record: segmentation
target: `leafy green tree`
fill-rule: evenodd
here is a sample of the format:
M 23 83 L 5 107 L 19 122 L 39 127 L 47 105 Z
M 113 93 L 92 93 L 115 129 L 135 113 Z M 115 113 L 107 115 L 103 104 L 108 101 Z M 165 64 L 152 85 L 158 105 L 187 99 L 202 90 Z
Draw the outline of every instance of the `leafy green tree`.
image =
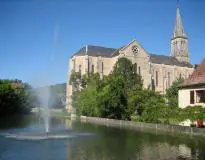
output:
M 99 94 L 100 100 L 99 98 L 100 105 L 102 109 L 102 116 L 105 117 L 117 119 L 130 119 L 132 112 L 132 111 L 128 106 L 128 97 L 129 93 L 133 90 L 142 90 L 142 86 L 143 84 L 142 80 L 140 76 L 134 72 L 132 62 L 128 59 L 124 57 L 118 59 L 111 74 L 105 80 L 104 85 L 102 89 Z
M 94 74 L 85 75 L 80 79 L 82 87 L 85 90 L 75 92 L 73 95 L 73 106 L 75 106 L 78 114 L 81 114 L 93 116 L 98 116 L 117 119 L 130 119 L 131 113 L 127 105 L 127 101 L 128 93 L 132 90 L 142 90 L 142 83 L 141 76 L 133 72 L 133 66 L 130 60 L 123 58 L 119 58 L 115 65 L 113 72 L 108 76 L 104 76 L 102 81 L 98 73 Z
M 99 85 L 101 82 L 100 77 L 98 73 L 90 73 L 92 74 L 82 76 L 78 87 L 79 87 L 83 88 L 81 90 L 77 90 L 73 93 L 72 100 L 72 104 L 73 108 L 75 108 L 78 115 L 93 116 L 101 116 L 100 113 L 100 111 L 97 99 L 98 95 L 98 91 Z
M 9 116 L 15 114 L 29 113 L 34 103 L 35 97 L 32 93 L 32 90 L 30 85 L 19 80 L 0 80 L 0 116 Z
M 119 76 L 115 77 L 110 77 L 110 79 L 108 81 L 107 85 L 105 85 L 99 93 L 99 104 L 101 109 L 101 113 L 102 117 L 104 117 L 116 119 L 127 119 L 127 116 L 125 112 L 127 106 L 127 102 L 126 98 L 125 89 L 123 78 L 122 76 Z
M 166 90 L 166 97 L 168 100 L 168 102 L 170 106 L 174 106 L 177 107 L 178 105 L 178 92 L 180 85 L 183 81 L 183 80 L 184 79 L 180 78 L 176 80 L 175 80 L 172 85 L 171 87 Z
M 77 80 L 81 79 L 81 75 L 80 72 L 76 72 L 72 71 L 70 77 L 69 85 L 70 84 L 71 86 L 72 82 L 76 82 Z
M 76 108 L 76 112 L 78 115 L 93 116 L 100 116 L 100 109 L 98 107 L 98 103 L 97 98 L 98 94 L 97 93 L 96 86 L 94 85 L 88 85 L 88 87 L 83 90 L 79 93 L 74 95 L 73 100 L 73 107 Z
M 162 107 L 164 107 L 164 99 L 162 95 L 154 91 L 145 89 L 143 90 L 138 90 L 130 93 L 128 97 L 128 106 L 132 113 L 135 115 L 141 116 L 141 120 L 148 122 L 157 122 L 161 111 Z
M 128 91 L 132 89 L 137 89 L 135 88 L 142 89 L 143 85 L 143 82 L 141 76 L 134 72 L 134 68 L 132 67 L 134 67 L 131 61 L 128 59 L 124 57 L 120 57 L 122 58 L 119 58 L 114 67 L 113 71 L 110 76 L 115 76 L 113 77 L 121 76 L 123 77 L 124 85 L 125 89 Z

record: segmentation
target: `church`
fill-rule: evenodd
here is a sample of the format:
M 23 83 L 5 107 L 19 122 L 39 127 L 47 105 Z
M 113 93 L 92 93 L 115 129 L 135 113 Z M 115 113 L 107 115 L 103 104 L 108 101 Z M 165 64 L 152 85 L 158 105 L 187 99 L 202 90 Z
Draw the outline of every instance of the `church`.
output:
M 194 68 L 190 61 L 188 45 L 188 37 L 185 32 L 183 26 L 179 7 L 177 7 L 176 14 L 176 20 L 173 34 L 170 41 L 171 52 L 170 56 L 160 55 L 149 53 L 137 40 L 133 40 L 128 44 L 123 45 L 118 48 L 110 48 L 99 46 L 88 45 L 84 46 L 78 51 L 71 56 L 69 60 L 69 69 L 68 74 L 70 75 L 72 71 L 81 73 L 81 75 L 91 72 L 95 73 L 99 73 L 102 79 L 104 75 L 108 75 L 112 71 L 113 67 L 117 60 L 121 57 L 125 57 L 132 61 L 136 72 L 141 76 L 143 80 L 143 84 L 144 88 L 154 88 L 158 93 L 165 94 L 166 90 L 170 87 L 175 80 L 180 77 L 183 78 L 188 78 L 190 74 L 194 71 Z M 67 106 L 68 110 L 72 110 L 71 101 L 72 91 L 73 91 L 72 87 L 69 83 L 69 79 L 68 78 L 67 87 Z

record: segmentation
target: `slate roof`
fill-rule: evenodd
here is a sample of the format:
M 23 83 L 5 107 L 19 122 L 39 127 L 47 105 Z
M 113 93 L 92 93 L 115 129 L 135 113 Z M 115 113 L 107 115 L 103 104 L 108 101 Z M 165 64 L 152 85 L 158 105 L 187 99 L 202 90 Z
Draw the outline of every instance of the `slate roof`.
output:
M 205 57 L 202 62 L 194 71 L 190 77 L 183 82 L 181 86 L 183 87 L 197 85 L 205 84 Z
M 192 64 L 178 61 L 175 57 L 167 56 L 164 55 L 150 54 L 150 62 L 158 64 L 174 65 L 183 67 L 187 67 L 191 68 L 193 67 Z M 118 55 L 118 50 L 120 50 L 122 47 L 118 49 L 113 48 L 110 48 L 98 46 L 88 45 L 87 48 L 87 55 L 90 56 L 96 56 L 109 57 L 113 57 Z M 86 54 L 86 46 L 84 46 L 77 52 L 72 56 L 82 56 Z
M 174 65 L 183 67 L 187 67 L 192 68 L 193 66 L 193 65 L 189 63 L 183 62 L 178 61 L 175 57 L 162 55 L 150 54 L 150 62 L 158 64 Z
M 87 48 L 87 55 L 90 56 L 98 56 L 107 57 L 111 57 L 113 52 L 117 50 L 117 49 L 112 48 L 108 48 L 99 46 L 88 45 Z M 74 54 L 74 56 L 79 55 L 77 56 L 84 55 L 86 54 L 86 46 L 82 48 L 80 50 Z

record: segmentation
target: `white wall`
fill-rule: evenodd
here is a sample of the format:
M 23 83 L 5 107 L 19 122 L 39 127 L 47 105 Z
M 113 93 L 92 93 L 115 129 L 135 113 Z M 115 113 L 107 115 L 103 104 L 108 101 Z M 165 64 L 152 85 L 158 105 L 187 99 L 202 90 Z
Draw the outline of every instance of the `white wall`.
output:
M 184 108 L 190 105 L 190 89 L 182 89 L 184 90 L 179 90 L 178 93 L 178 104 L 180 108 Z
M 184 108 L 188 106 L 193 106 L 197 105 L 204 106 L 205 108 L 205 103 L 196 103 L 196 93 L 194 96 L 195 102 L 194 104 L 190 104 L 190 91 L 205 90 L 205 88 L 194 88 L 192 89 L 182 89 L 178 91 L 178 104 L 180 108 Z

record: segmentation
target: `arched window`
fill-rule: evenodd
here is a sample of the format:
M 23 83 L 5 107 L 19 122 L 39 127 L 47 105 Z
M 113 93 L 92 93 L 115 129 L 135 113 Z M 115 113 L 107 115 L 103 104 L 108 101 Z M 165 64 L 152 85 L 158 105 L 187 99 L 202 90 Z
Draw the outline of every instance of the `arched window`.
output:
M 90 71 L 90 62 L 88 58 L 88 75 Z
M 139 65 L 138 70 L 140 76 L 141 74 L 141 70 Z
M 170 85 L 170 72 L 168 72 L 168 88 Z
M 102 61 L 102 74 L 104 70 L 104 65 Z
M 133 72 L 136 73 L 137 73 L 137 63 L 134 63 L 133 68 Z
M 151 84 L 152 90 L 155 90 L 155 83 L 153 75 L 151 78 Z
M 158 86 L 158 71 L 156 71 L 155 75 L 156 73 L 156 86 Z
M 92 69 L 91 72 L 94 73 L 94 65 L 92 65 Z
M 181 73 L 180 73 L 179 77 L 181 80 L 182 76 Z
M 81 65 L 79 65 L 79 72 L 81 75 Z
M 75 59 L 72 60 L 73 64 L 73 70 L 75 73 L 76 64 Z

